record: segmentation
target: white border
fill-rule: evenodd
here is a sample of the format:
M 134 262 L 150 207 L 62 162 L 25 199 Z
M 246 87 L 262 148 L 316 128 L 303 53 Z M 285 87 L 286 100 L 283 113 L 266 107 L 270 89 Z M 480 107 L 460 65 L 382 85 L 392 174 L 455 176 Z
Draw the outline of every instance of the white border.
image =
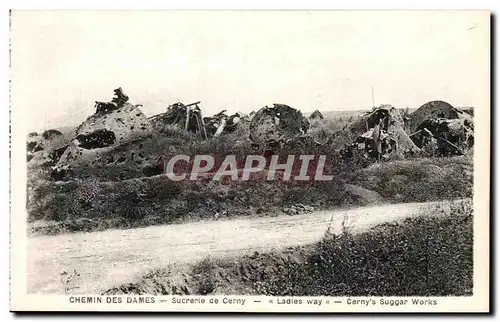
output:
M 241 9 L 245 8 L 264 9 L 276 9 L 280 8 L 297 9 L 303 8 L 312 9 L 430 9 L 490 9 L 498 15 L 499 2 L 495 0 L 459 1 L 443 1 L 433 0 L 407 1 L 403 3 L 399 1 L 338 1 L 334 2 L 313 0 L 307 1 L 264 1 L 260 0 L 248 1 L 240 1 L 236 4 L 229 1 L 211 1 L 209 6 L 206 2 L 189 0 L 179 1 L 152 1 L 148 0 L 136 1 L 93 1 L 73 1 L 69 3 L 65 1 L 54 1 L 42 3 L 35 1 L 12 1 L 2 2 L 6 7 L 2 12 L 3 23 L 1 27 L 2 44 L 8 47 L 8 25 L 6 21 L 8 17 L 7 9 L 55 9 L 62 8 L 75 9 L 79 8 L 92 9 L 118 8 L 129 9 L 187 8 L 226 8 Z M 2 158 L 2 168 L 5 179 L 9 177 L 8 167 L 9 163 L 8 148 L 8 111 L 5 107 L 1 119 L 4 123 L 2 129 L 4 134 L 0 140 L 0 147 L 4 153 L 5 158 Z M 3 290 L 2 294 L 3 312 L 8 312 L 7 274 L 9 269 L 7 265 L 8 249 L 4 245 L 4 264 L 2 268 L 2 276 Z M 1 92 L 4 104 L 8 107 L 8 51 L 6 47 L 2 52 L 6 77 L 1 79 L 5 82 Z M 9 186 L 7 180 L 3 180 L 2 185 L 2 204 L 5 208 L 5 213 L 8 213 L 8 194 Z M 2 234 L 6 246 L 9 234 L 8 225 L 8 216 L 3 215 Z M 91 317 L 94 319 L 104 321 L 107 317 Z M 498 82 L 493 91 L 498 94 Z M 6 321 L 12 319 L 12 315 L 8 313 Z M 497 112 L 494 123 L 500 119 Z M 498 31 L 494 39 L 498 44 Z M 499 227 L 497 219 L 495 228 Z M 494 147 L 499 148 L 497 141 Z M 496 303 L 500 302 L 497 295 Z M 496 200 L 498 195 L 494 194 Z M 498 18 L 496 24 L 498 25 Z

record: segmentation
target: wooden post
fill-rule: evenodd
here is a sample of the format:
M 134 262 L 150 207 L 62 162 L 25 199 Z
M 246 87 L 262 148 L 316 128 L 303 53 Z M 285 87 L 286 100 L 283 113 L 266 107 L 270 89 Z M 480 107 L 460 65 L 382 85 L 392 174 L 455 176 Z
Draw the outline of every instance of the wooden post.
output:
M 217 130 L 215 134 L 214 133 L 214 137 L 216 137 L 220 136 L 224 129 L 227 121 L 226 122 L 226 118 L 223 118 L 220 125 Z
M 203 118 L 203 116 L 201 110 L 198 105 L 201 102 L 197 102 L 196 105 L 197 109 L 198 107 L 199 115 L 199 120 L 201 124 L 201 128 L 202 136 L 205 138 L 203 139 L 208 139 L 208 137 L 206 131 L 205 124 Z
M 188 130 L 188 126 L 190 117 L 190 106 L 187 106 L 186 109 L 186 117 L 185 128 L 186 132 Z

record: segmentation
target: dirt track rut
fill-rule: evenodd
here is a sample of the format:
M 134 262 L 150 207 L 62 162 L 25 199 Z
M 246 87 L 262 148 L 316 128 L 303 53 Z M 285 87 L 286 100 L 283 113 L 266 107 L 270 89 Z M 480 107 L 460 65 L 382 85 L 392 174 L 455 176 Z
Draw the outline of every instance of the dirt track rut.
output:
M 196 222 L 176 225 L 155 226 L 128 230 L 110 230 L 101 232 L 32 237 L 28 239 L 28 271 L 27 284 L 29 293 L 40 293 L 65 294 L 60 274 L 63 270 L 72 272 L 75 268 L 81 275 L 74 280 L 75 289 L 70 293 L 96 294 L 103 290 L 122 283 L 130 282 L 150 269 L 162 267 L 174 263 L 186 263 L 199 260 L 209 256 L 229 256 L 275 248 L 312 243 L 319 240 L 323 235 L 332 218 L 332 226 L 335 231 L 340 231 L 343 219 L 347 215 L 348 221 L 354 232 L 366 230 L 380 223 L 428 213 L 431 208 L 449 209 L 449 203 L 439 202 L 435 203 L 415 203 L 384 205 L 375 207 L 365 207 L 346 210 L 323 211 L 300 215 Z

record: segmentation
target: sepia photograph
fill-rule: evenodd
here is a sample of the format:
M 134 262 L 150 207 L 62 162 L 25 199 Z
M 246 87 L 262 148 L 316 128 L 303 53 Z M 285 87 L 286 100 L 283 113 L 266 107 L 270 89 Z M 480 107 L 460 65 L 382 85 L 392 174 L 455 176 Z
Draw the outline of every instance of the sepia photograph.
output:
M 482 10 L 396 11 L 275 10 L 271 11 L 233 10 L 11 10 L 10 17 L 11 205 L 11 310 L 87 310 L 284 312 L 489 311 L 490 66 L 490 12 Z

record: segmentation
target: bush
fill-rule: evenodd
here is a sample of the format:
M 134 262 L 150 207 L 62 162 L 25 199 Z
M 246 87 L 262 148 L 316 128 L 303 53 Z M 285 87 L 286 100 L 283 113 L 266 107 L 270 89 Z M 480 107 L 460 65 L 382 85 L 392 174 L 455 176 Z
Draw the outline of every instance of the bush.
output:
M 351 173 L 346 172 L 346 181 L 377 192 L 389 202 L 418 202 L 464 198 L 472 197 L 473 192 L 472 171 L 472 159 L 465 157 L 455 157 L 453 158 L 428 158 L 377 163 L 365 168 L 357 170 Z
M 317 209 L 329 209 L 340 206 L 365 205 L 370 203 L 364 199 L 399 203 L 463 198 L 472 197 L 472 162 L 466 158 L 443 158 L 406 160 L 374 164 L 366 168 L 346 170 L 338 165 L 333 154 L 326 171 L 334 174 L 334 181 L 301 182 L 274 180 L 240 181 L 223 183 L 210 180 L 172 182 L 165 175 L 113 182 L 101 182 L 96 179 L 78 180 L 60 183 L 43 180 L 30 180 L 28 206 L 29 221 L 42 220 L 50 220 L 61 221 L 79 218 L 110 220 L 114 225 L 102 224 L 97 227 L 121 228 L 126 227 L 140 227 L 151 224 L 165 224 L 205 218 L 213 218 L 217 213 L 229 216 L 255 215 L 263 212 L 269 215 L 274 215 L 282 212 L 284 208 L 300 203 L 313 206 Z M 369 199 L 356 196 L 352 189 L 361 191 L 367 196 L 377 196 Z M 309 147 L 310 151 L 323 147 Z M 321 150 L 313 153 L 329 153 Z M 81 225 L 73 226 L 85 229 Z M 117 218 L 124 219 L 119 221 L 113 220 Z
M 338 135 L 340 131 L 344 130 L 348 124 L 347 120 L 339 119 L 314 119 L 310 121 L 310 127 L 307 133 L 307 135 L 311 137 L 320 143 L 324 144 Z
M 74 216 L 78 209 L 76 206 L 74 201 L 63 194 L 56 194 L 53 199 L 52 206 L 51 204 L 48 220 L 63 221 Z
M 393 222 L 380 225 L 369 232 L 353 235 L 346 228 L 341 235 L 328 235 L 316 244 L 291 248 L 284 251 L 247 255 L 238 258 L 220 259 L 206 259 L 181 272 L 179 276 L 162 270 L 146 275 L 131 288 L 120 287 L 104 292 L 108 294 L 124 293 L 141 294 L 157 294 L 159 289 L 171 288 L 173 284 L 185 281 L 176 288 L 184 287 L 199 295 L 218 294 L 289 296 L 458 296 L 471 295 L 473 287 L 473 227 L 472 206 L 467 202 L 451 208 L 451 214 L 442 212 L 429 213 L 415 218 L 410 217 L 400 223 Z
M 286 291 L 275 293 L 273 295 L 320 296 L 451 296 L 470 295 L 472 290 L 473 270 L 473 222 L 471 212 L 465 209 L 454 209 L 453 215 L 407 218 L 402 225 L 385 225 L 373 231 L 357 235 L 345 234 L 337 238 L 329 237 L 317 244 L 313 252 L 299 270 L 296 263 L 287 266 L 286 271 L 280 274 L 281 279 L 274 282 L 275 286 L 285 283 L 296 285 L 298 292 L 291 294 Z M 294 278 L 296 271 L 303 272 Z

